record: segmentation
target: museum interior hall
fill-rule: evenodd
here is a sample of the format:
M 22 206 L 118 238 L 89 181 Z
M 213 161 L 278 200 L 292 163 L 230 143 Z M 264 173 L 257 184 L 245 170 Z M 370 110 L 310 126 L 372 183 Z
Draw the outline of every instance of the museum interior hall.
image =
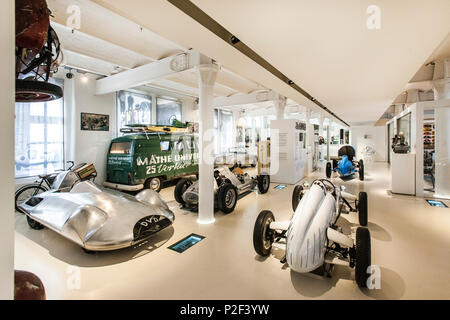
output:
M 1 219 L 0 300 L 409 300 L 450 299 L 450 0 L 345 0 L 341 1 L 209 0 L 5 0 L 0 12 L 3 68 L 0 97 L 4 107 L 0 121 L 1 167 L 3 182 L 0 187 Z

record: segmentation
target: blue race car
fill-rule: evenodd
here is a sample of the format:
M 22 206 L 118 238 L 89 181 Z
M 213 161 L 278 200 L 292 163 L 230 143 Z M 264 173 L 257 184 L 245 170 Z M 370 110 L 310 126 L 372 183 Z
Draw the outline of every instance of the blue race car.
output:
M 364 179 L 364 164 L 362 159 L 358 161 L 354 161 L 353 159 L 355 156 L 355 149 L 351 146 L 347 145 L 340 148 L 338 152 L 338 157 L 330 157 L 332 163 L 328 162 L 326 165 L 326 174 L 327 178 L 330 178 L 333 171 L 338 172 L 341 178 L 346 178 L 351 176 L 358 171 L 359 175 L 359 178 L 362 182 Z

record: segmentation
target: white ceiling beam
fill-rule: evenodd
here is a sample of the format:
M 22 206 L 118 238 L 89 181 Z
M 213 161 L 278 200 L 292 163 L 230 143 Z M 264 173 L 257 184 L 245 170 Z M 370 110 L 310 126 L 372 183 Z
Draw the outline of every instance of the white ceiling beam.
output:
M 197 52 L 190 50 L 190 51 L 169 57 L 132 69 L 120 73 L 106 78 L 100 79 L 96 81 L 96 94 L 101 95 L 131 88 L 149 83 L 154 80 L 164 78 L 170 75 L 188 70 L 202 64 L 214 63 L 213 61 Z
M 249 93 L 250 94 L 240 95 L 240 94 L 227 97 L 222 97 L 214 99 L 213 106 L 216 107 L 234 106 L 248 104 L 264 102 L 268 101 L 272 101 L 278 98 L 278 94 L 271 90 L 266 91 L 260 91 Z

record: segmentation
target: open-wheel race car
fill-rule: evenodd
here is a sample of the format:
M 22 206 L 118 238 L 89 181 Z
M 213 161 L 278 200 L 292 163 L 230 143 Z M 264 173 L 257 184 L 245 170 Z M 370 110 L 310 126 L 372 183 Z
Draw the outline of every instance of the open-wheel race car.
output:
M 326 167 L 326 174 L 327 178 L 331 178 L 332 172 L 337 172 L 340 176 L 342 178 L 350 177 L 357 172 L 359 173 L 359 178 L 362 182 L 364 179 L 364 163 L 362 159 L 358 161 L 354 160 L 355 154 L 355 149 L 351 146 L 347 145 L 340 148 L 338 152 L 338 156 L 330 157 L 333 163 L 327 162 Z
M 171 225 L 175 218 L 173 213 L 157 192 L 147 189 L 133 196 L 113 190 L 100 187 L 91 181 L 81 181 L 79 176 L 74 171 L 66 171 L 59 174 L 52 185 L 52 189 L 35 195 L 18 204 L 19 210 L 27 215 L 27 221 L 30 227 L 37 230 L 47 227 L 79 245 L 87 252 L 114 250 L 131 246 L 146 240 L 151 236 Z
M 262 256 L 269 256 L 273 245 L 286 251 L 281 263 L 287 263 L 292 270 L 299 273 L 308 273 L 314 271 L 321 271 L 322 275 L 330 277 L 335 264 L 355 268 L 355 279 L 359 287 L 366 287 L 369 275 L 367 271 L 371 263 L 371 243 L 369 230 L 364 227 L 358 227 L 355 235 L 345 235 L 337 224 L 343 204 L 343 198 L 350 196 L 327 179 L 316 179 L 309 188 L 305 186 L 300 192 L 294 192 L 293 196 L 298 204 L 291 220 L 278 222 L 271 211 L 265 210 L 260 212 L 255 223 L 253 235 L 253 243 L 255 251 Z
M 214 203 L 215 207 L 225 213 L 231 213 L 234 209 L 237 203 L 239 197 L 251 191 L 257 187 L 261 194 L 265 194 L 268 190 L 270 186 L 270 175 L 264 174 L 254 177 L 250 176 L 248 173 L 244 173 L 241 168 L 235 168 L 232 172 L 227 166 L 223 166 L 214 169 L 214 190 L 215 198 Z M 176 201 L 184 206 L 195 210 L 198 206 L 199 196 L 199 188 L 198 181 L 194 181 L 189 179 L 180 179 L 177 184 L 174 191 L 174 196 Z

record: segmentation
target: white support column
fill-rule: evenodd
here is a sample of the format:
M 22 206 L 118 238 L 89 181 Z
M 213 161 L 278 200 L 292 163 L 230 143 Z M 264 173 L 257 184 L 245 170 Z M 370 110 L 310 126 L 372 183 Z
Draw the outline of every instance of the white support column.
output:
M 306 111 L 305 117 L 306 123 L 306 148 L 307 162 L 305 168 L 305 175 L 307 176 L 311 174 L 313 170 L 312 170 L 313 163 L 312 165 L 313 159 L 313 139 L 314 137 L 313 126 L 310 122 L 311 118 L 311 113 L 312 113 L 311 109 L 307 108 Z
M 213 95 L 213 91 L 218 69 L 217 65 L 211 64 L 196 66 L 196 71 L 198 76 L 199 90 L 199 151 L 200 155 L 199 164 L 199 198 L 198 223 L 205 224 L 213 223 L 215 221 L 214 214 L 214 155 L 213 157 L 214 145 L 213 141 L 214 137 L 213 119 L 214 121 Z
M 326 160 L 329 161 L 330 161 L 330 139 L 331 135 L 330 134 L 330 125 L 328 124 L 326 128 L 327 130 L 327 153 Z
M 279 120 L 284 119 L 284 115 L 286 104 L 286 97 L 285 97 L 278 95 L 279 96 L 275 99 L 274 100 L 274 104 L 276 112 L 276 119 Z
M 0 91 L 0 102 L 2 106 L 2 115 L 0 119 L 0 144 L 2 152 L 2 156 L 0 160 L 2 183 L 0 187 L 0 203 L 3 205 L 0 214 L 1 223 L 0 228 L 0 241 L 2 245 L 0 252 L 0 299 L 13 299 L 14 295 L 14 209 L 13 205 L 14 185 L 14 122 L 15 78 L 15 58 L 14 54 L 15 42 L 15 26 L 14 22 L 15 12 L 15 2 L 11 0 L 2 1 L 2 9 L 0 13 L 0 37 L 2 40 L 2 49 L 0 54 L 0 58 L 3 63 L 2 72 L 0 79 L 1 90 Z

